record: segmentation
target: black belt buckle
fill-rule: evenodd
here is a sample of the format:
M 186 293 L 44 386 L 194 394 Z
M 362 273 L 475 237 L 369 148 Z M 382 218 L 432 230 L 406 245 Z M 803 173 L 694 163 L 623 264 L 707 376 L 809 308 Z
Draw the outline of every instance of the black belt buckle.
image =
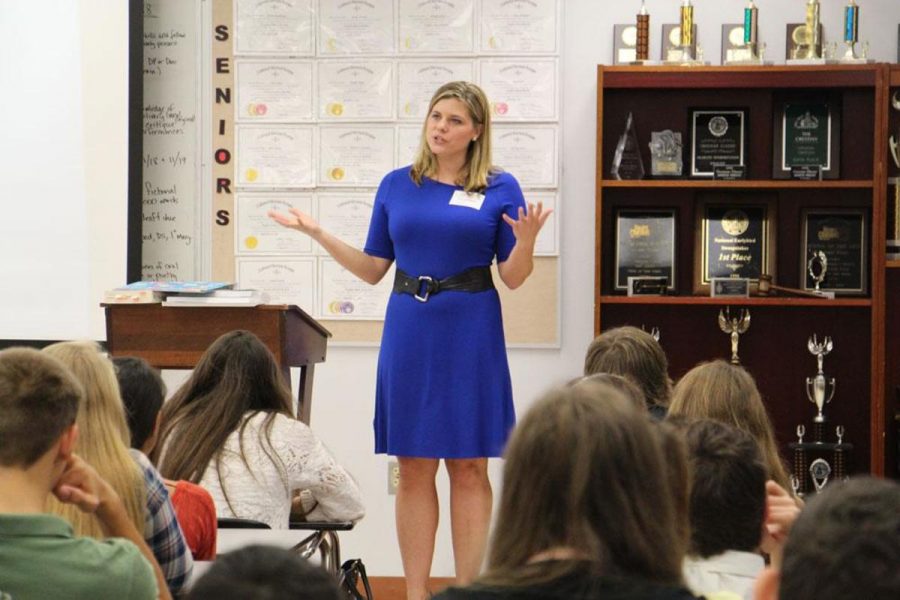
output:
M 421 302 L 427 302 L 431 294 L 437 290 L 436 282 L 431 276 L 418 276 L 416 291 L 414 294 L 415 299 Z M 424 286 L 425 289 L 424 296 L 419 294 Z

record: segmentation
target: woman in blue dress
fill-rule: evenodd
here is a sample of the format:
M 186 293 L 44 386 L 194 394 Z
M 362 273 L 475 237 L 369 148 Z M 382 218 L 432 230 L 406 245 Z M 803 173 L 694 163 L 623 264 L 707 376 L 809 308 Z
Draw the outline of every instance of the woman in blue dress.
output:
M 376 452 L 397 456 L 401 472 L 396 501 L 396 522 L 409 600 L 426 598 L 439 511 L 434 477 L 443 458 L 450 478 L 450 516 L 457 584 L 466 584 L 478 574 L 483 560 L 491 514 L 492 492 L 487 473 L 487 458 L 500 456 L 515 419 L 499 299 L 489 268 L 496 256 L 499 277 L 510 290 L 519 287 L 532 272 L 535 238 L 551 212 L 538 204 L 527 207 L 516 179 L 491 165 L 490 107 L 483 91 L 471 82 L 450 82 L 437 90 L 430 102 L 415 163 L 385 175 L 377 191 L 365 249 L 357 250 L 325 231 L 309 215 L 292 208 L 289 215 L 271 212 L 270 218 L 313 237 L 341 265 L 368 283 L 379 283 L 394 261 L 397 267 L 393 291 L 387 309 L 379 357 L 374 425 Z

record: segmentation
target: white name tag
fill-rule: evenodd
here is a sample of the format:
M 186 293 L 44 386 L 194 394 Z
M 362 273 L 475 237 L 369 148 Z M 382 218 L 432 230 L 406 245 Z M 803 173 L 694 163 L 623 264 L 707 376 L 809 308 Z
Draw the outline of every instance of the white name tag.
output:
M 449 205 L 465 206 L 479 211 L 485 198 L 484 194 L 476 193 L 468 193 L 462 190 L 458 190 L 453 193 Z

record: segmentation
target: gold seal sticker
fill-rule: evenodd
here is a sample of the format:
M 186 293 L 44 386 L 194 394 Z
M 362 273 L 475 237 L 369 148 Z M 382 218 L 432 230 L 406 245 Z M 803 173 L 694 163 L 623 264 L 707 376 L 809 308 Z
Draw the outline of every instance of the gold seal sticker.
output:
M 245 179 L 249 182 L 253 182 L 257 180 L 259 174 L 258 171 L 252 168 L 248 168 L 245 173 Z
M 336 39 L 334 38 L 328 38 L 326 44 L 327 48 L 332 51 L 338 50 L 337 49 L 338 44 Z
M 258 245 L 258 239 L 254 236 L 248 236 L 244 242 L 246 248 L 251 250 L 255 249 Z
M 331 178 L 336 181 L 339 181 L 343 179 L 345 175 L 344 169 L 340 167 L 334 167 L 329 174 Z
M 250 103 L 249 105 L 248 103 L 247 111 L 250 116 L 256 116 L 257 112 L 256 111 L 256 105 L 252 103 Z
M 404 112 L 409 115 L 413 114 L 413 105 L 411 102 L 407 102 L 404 107 Z
M 332 314 L 340 314 L 340 302 L 336 301 L 332 301 L 329 305 L 329 312 Z
M 500 41 L 497 37 L 493 36 L 491 36 L 488 41 L 488 44 L 490 48 L 495 49 L 499 48 L 501 45 Z
M 405 47 L 408 49 L 413 49 L 417 47 L 418 45 L 417 40 L 413 37 L 410 36 L 405 39 Z
M 343 113 L 343 105 L 340 103 L 333 103 L 328 105 L 328 111 L 331 115 L 336 116 L 341 116 Z

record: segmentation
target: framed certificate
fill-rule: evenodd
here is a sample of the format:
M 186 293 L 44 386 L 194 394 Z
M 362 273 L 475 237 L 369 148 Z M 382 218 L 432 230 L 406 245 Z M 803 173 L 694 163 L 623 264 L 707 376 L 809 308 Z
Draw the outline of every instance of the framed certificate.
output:
M 747 140 L 748 110 L 744 108 L 734 108 L 716 109 L 698 108 L 689 110 L 690 117 L 689 130 L 691 139 L 690 146 L 690 177 L 714 177 L 721 167 L 736 168 L 745 174 L 747 166 Z
M 395 165 L 398 168 L 411 164 L 415 159 L 422 136 L 422 125 L 403 124 L 397 127 L 397 155 Z
M 395 51 L 394 8 L 394 1 L 352 1 L 318 0 L 318 55 L 329 56 L 353 54 L 391 54 Z
M 268 293 L 270 304 L 295 304 L 312 315 L 315 309 L 316 257 L 282 257 L 239 257 L 236 261 L 236 271 L 239 288 L 259 290 Z
M 837 98 L 779 103 L 775 108 L 773 164 L 773 178 L 778 179 L 796 178 L 801 179 L 839 179 L 840 141 L 840 104 Z
M 393 100 L 394 96 L 393 65 L 391 61 L 379 60 L 370 60 L 365 62 L 331 61 L 318 61 L 317 69 L 318 89 L 318 118 L 324 121 L 370 120 L 388 120 L 394 117 Z
M 323 228 L 353 247 L 358 248 L 363 248 L 365 244 L 374 204 L 374 193 L 370 192 L 355 193 L 350 192 L 337 193 L 319 193 L 316 197 L 316 211 L 317 219 Z M 317 244 L 317 254 L 325 256 L 329 255 L 326 250 Z
M 384 320 L 387 303 L 390 297 L 395 274 L 395 265 L 388 271 L 379 283 L 371 285 L 363 281 L 332 259 L 323 257 L 319 259 L 319 276 L 320 304 L 317 313 L 321 318 L 347 320 Z
M 239 186 L 251 188 L 286 187 L 314 187 L 314 171 L 313 148 L 314 131 L 312 125 L 280 125 L 247 124 L 235 126 L 236 149 L 238 158 L 237 163 L 237 181 Z
M 557 62 L 555 58 L 531 58 L 518 60 L 481 60 L 480 81 L 490 103 L 493 117 L 499 121 L 506 120 L 555 120 L 557 116 Z
M 480 51 L 485 54 L 500 53 L 509 54 L 554 53 L 559 49 L 557 36 L 559 7 L 560 0 L 481 0 L 481 29 Z
M 284 60 L 236 59 L 235 64 L 236 76 L 237 104 L 235 115 L 237 121 L 311 121 L 314 115 L 313 74 L 313 61 Z
M 399 27 L 399 51 L 402 53 L 469 54 L 473 52 L 474 44 L 474 0 L 455 0 L 451 2 L 423 2 L 419 0 L 399 0 L 399 13 L 398 17 Z
M 401 60 L 398 64 L 398 95 L 398 119 L 413 120 L 420 124 L 425 120 L 430 100 L 439 87 L 450 81 L 474 81 L 474 61 L 463 59 L 442 59 L 425 61 Z
M 311 254 L 313 250 L 313 243 L 309 236 L 299 235 L 296 231 L 283 227 L 267 216 L 268 210 L 275 210 L 281 213 L 287 213 L 292 207 L 314 216 L 312 195 L 308 193 L 237 193 L 235 203 L 235 255 L 289 254 Z
M 278 2 L 272 2 L 268 0 L 236 0 L 234 4 L 235 22 L 234 55 L 274 55 L 311 56 L 315 54 L 313 25 L 314 21 L 314 0 L 282 0 Z
M 556 187 L 558 166 L 557 155 L 557 129 L 555 125 L 529 125 L 513 126 L 509 124 L 498 124 L 492 128 L 492 150 L 495 164 L 514 175 L 522 187 Z
M 741 196 L 729 199 L 717 195 L 698 199 L 696 215 L 694 294 L 709 295 L 711 280 L 717 278 L 736 278 L 749 279 L 753 287 L 757 286 L 761 273 L 775 276 L 776 238 L 776 202 L 774 198 Z
M 614 24 L 614 33 L 613 64 L 617 65 L 624 64 L 629 64 L 637 60 L 637 25 L 633 24 Z
M 800 270 L 800 279 L 804 290 L 817 290 L 844 295 L 866 295 L 868 291 L 868 258 L 869 214 L 867 208 L 810 208 L 802 211 L 801 225 L 802 247 Z
M 614 290 L 619 291 L 628 291 L 628 279 L 636 277 L 666 278 L 666 290 L 676 291 L 676 211 L 672 209 L 618 209 L 615 214 L 616 231 L 614 273 Z
M 355 186 L 374 187 L 378 185 L 385 174 L 392 170 L 395 155 L 394 144 L 394 127 L 390 125 L 378 125 L 366 124 L 357 126 L 320 126 L 319 131 L 320 165 L 319 169 L 318 184 L 322 186 Z

